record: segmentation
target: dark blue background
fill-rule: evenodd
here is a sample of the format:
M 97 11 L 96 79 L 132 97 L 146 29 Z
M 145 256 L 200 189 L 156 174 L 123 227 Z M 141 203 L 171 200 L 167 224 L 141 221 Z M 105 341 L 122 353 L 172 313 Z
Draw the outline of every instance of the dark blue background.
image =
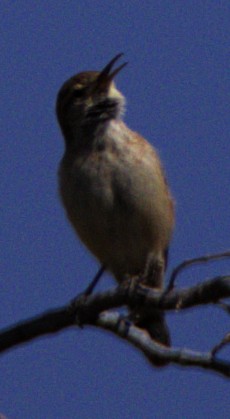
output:
M 58 198 L 56 170 L 63 151 L 63 143 L 54 112 L 56 94 L 64 80 L 80 70 L 99 70 L 117 53 L 124 52 L 129 64 L 117 78 L 117 85 L 127 98 L 127 113 L 125 119 L 128 125 L 150 140 L 157 148 L 163 161 L 176 202 L 177 224 L 171 248 L 170 269 L 184 259 L 227 249 L 229 245 L 229 211 L 230 205 L 229 182 L 230 145 L 229 141 L 230 125 L 229 111 L 230 95 L 230 5 L 227 1 L 112 1 L 90 0 L 23 1 L 1 1 L 1 151 L 0 155 L 1 185 L 1 281 L 0 326 L 4 327 L 53 307 L 64 304 L 85 287 L 99 266 L 77 240 L 65 217 Z M 10 419 L 51 418 L 65 419 L 80 418 L 140 419 L 145 418 L 225 418 L 229 413 L 229 382 L 220 376 L 201 370 L 170 366 L 162 370 L 151 368 L 142 356 L 127 344 L 99 330 L 86 328 L 66 331 L 51 337 L 43 338 L 13 350 L 0 358 L 0 411 Z M 207 351 L 229 331 L 229 318 L 217 308 L 207 307 L 169 315 L 169 322 L 175 346 Z M 178 285 L 189 286 L 220 273 L 230 272 L 228 262 L 188 270 L 179 278 Z M 104 278 L 102 283 L 111 287 L 113 280 Z M 220 355 L 230 357 L 229 348 Z

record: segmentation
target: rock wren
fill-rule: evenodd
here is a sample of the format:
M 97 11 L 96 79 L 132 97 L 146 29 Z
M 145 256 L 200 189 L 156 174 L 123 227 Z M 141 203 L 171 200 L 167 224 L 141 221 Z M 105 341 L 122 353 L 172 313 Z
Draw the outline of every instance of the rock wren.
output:
M 122 54 L 118 54 L 100 71 L 88 71 L 79 73 L 66 81 L 59 91 L 57 99 L 57 116 L 65 141 L 65 152 L 60 164 L 59 175 L 60 195 L 68 217 L 78 236 L 95 257 L 110 271 L 119 283 L 128 277 L 139 277 L 144 285 L 162 290 L 164 273 L 167 261 L 167 252 L 174 224 L 174 212 L 172 199 L 159 158 L 153 146 L 137 133 L 129 129 L 122 120 L 126 98 L 116 89 L 113 79 L 127 63 L 125 63 L 114 69 L 114 65 Z M 170 338 L 163 314 L 155 309 L 151 315 L 143 309 L 136 318 L 136 325 L 147 330 L 153 339 L 164 345 L 170 345 Z

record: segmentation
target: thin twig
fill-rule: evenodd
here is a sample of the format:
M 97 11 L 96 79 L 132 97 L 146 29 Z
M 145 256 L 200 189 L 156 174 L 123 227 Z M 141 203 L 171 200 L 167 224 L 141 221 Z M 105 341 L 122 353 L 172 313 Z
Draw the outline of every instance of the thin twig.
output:
M 166 289 L 166 293 L 173 289 L 174 287 L 176 278 L 181 271 L 186 268 L 192 265 L 203 263 L 206 263 L 210 261 L 217 260 L 230 257 L 230 250 L 225 252 L 210 255 L 206 255 L 201 257 L 185 260 L 174 269 L 171 274 L 169 283 Z
M 221 301 L 218 303 L 218 305 L 219 307 L 223 309 L 223 310 L 227 312 L 227 314 L 230 314 L 230 305 Z
M 230 341 L 230 333 L 227 333 L 224 338 L 223 338 L 219 344 L 215 345 L 211 352 L 212 356 L 216 356 L 217 352 L 218 352 L 224 347 L 228 345 L 229 345 Z

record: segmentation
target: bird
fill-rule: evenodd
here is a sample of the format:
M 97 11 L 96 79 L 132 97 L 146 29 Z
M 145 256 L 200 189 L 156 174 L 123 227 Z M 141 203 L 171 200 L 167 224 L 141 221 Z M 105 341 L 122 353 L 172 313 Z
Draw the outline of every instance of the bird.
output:
M 56 109 L 57 119 L 64 139 L 65 151 L 59 167 L 59 186 L 60 196 L 68 218 L 79 238 L 100 263 L 104 267 L 112 274 L 117 282 L 121 283 L 128 278 L 139 278 L 142 285 L 161 291 L 164 286 L 164 276 L 167 264 L 168 250 L 174 227 L 174 203 L 158 153 L 152 145 L 138 133 L 131 130 L 123 121 L 126 99 L 115 85 L 114 78 L 127 65 L 127 61 L 116 68 L 115 63 L 124 55 L 120 52 L 100 71 L 83 71 L 69 78 L 62 86 L 57 95 Z M 159 344 L 169 347 L 171 342 L 169 330 L 162 311 L 154 309 L 149 312 L 143 306 L 141 310 L 133 310 L 133 318 L 136 326 L 142 329 Z

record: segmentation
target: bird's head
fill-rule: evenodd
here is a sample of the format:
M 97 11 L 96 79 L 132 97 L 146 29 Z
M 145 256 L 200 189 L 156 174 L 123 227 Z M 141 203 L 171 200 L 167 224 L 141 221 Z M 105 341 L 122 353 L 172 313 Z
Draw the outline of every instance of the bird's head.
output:
M 127 63 L 123 63 L 118 67 L 113 69 L 115 62 L 124 54 L 117 54 L 100 72 L 92 71 L 82 72 L 72 77 L 63 84 L 58 94 L 56 108 L 57 116 L 60 126 L 65 137 L 77 129 L 83 129 L 87 127 L 94 127 L 109 120 L 119 118 L 124 110 L 125 100 L 122 94 L 117 90 L 113 81 L 114 77 L 120 72 Z

